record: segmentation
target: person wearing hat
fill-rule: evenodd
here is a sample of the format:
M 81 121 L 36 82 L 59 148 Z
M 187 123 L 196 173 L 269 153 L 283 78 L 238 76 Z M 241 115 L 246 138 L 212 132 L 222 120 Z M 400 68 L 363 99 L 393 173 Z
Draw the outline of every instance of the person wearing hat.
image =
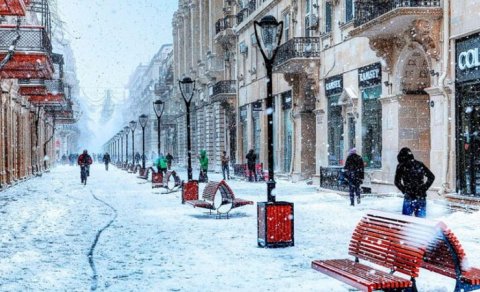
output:
M 361 156 L 357 154 L 356 148 L 352 148 L 349 152 L 344 168 L 348 182 L 349 186 L 349 190 L 351 206 L 355 206 L 355 195 L 357 198 L 357 204 L 360 204 L 361 201 L 360 196 L 360 185 L 362 184 L 364 177 L 364 162 Z
M 395 175 L 395 185 L 404 195 L 404 199 L 402 211 L 402 215 L 412 215 L 423 218 L 426 217 L 426 201 L 427 191 L 433 183 L 435 179 L 434 175 L 422 162 L 415 160 L 412 152 L 408 147 L 402 148 L 397 156 L 398 163 Z

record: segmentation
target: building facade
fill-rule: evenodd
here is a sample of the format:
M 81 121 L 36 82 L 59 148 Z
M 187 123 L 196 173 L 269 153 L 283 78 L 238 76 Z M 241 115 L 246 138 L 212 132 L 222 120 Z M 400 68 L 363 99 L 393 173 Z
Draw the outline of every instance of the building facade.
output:
M 220 171 L 221 166 L 220 157 L 223 151 L 227 151 L 233 163 L 235 158 L 236 117 L 235 113 L 237 85 L 235 75 L 236 45 L 236 37 L 233 29 L 233 11 L 223 1 L 213 0 L 181 0 L 173 19 L 174 59 L 174 80 L 181 80 L 186 76 L 196 81 L 196 89 L 193 101 L 194 105 L 191 113 L 192 153 L 194 157 L 204 148 L 207 152 L 210 163 L 209 170 Z M 179 153 L 179 159 L 185 162 L 187 157 L 186 142 L 186 118 L 185 113 L 177 116 Z M 178 84 L 174 84 L 173 97 L 179 105 L 183 105 L 184 101 L 178 88 Z M 197 163 L 196 158 L 192 162 Z
M 63 73 L 64 59 L 62 55 L 53 53 L 59 49 L 52 40 L 51 14 L 49 1 L 43 0 L 28 3 L 22 0 L 8 2 L 0 8 L 1 21 L 0 26 L 0 86 L 2 91 L 0 101 L 0 188 L 2 189 L 48 169 L 55 163 L 56 153 L 56 129 L 61 125 L 75 122 L 73 103 L 65 94 L 65 86 Z

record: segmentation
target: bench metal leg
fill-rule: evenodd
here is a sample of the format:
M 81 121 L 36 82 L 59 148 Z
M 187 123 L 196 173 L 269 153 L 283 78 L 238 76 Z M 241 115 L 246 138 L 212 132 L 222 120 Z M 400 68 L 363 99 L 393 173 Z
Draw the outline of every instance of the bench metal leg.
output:
M 480 285 L 473 285 L 467 284 L 457 280 L 454 292 L 465 292 L 477 290 L 480 290 Z

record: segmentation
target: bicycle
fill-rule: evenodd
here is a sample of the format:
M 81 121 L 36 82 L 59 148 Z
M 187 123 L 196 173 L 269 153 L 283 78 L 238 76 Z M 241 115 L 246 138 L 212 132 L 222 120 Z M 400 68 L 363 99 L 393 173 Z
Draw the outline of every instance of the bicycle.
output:
M 81 183 L 85 185 L 87 184 L 87 175 L 88 177 L 87 173 L 88 169 L 87 171 L 87 167 L 86 165 L 82 165 L 81 168 Z

